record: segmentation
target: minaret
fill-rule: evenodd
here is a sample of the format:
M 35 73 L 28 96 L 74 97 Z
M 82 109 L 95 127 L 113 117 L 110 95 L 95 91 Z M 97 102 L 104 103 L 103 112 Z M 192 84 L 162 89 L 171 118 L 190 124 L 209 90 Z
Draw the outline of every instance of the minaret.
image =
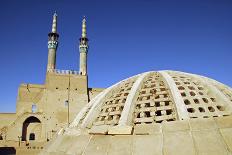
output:
M 87 75 L 87 61 L 88 45 L 88 40 L 86 32 L 86 21 L 85 16 L 82 21 L 82 34 L 80 40 L 79 38 L 80 42 L 79 48 L 80 54 L 80 69 L 79 71 L 80 75 Z
M 56 51 L 58 46 L 58 42 L 59 34 L 57 32 L 57 16 L 56 11 L 53 16 L 52 30 L 48 35 L 48 56 L 47 71 L 52 70 L 56 68 Z

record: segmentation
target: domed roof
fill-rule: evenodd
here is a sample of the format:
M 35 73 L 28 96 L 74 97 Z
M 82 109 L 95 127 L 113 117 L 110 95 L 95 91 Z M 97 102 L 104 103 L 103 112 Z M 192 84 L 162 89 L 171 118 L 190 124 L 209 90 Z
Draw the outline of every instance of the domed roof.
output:
M 153 124 L 167 122 L 200 118 L 221 117 L 231 115 L 232 111 L 232 90 L 231 88 L 212 79 L 198 75 L 175 71 L 153 71 L 140 74 L 121 81 L 114 85 L 106 89 L 87 104 L 76 117 L 70 126 L 71 128 L 76 127 L 89 130 L 90 133 L 95 133 L 102 132 L 105 134 L 131 134 L 133 127 L 140 124 Z
M 232 145 L 231 141 L 232 137 L 232 89 L 229 87 L 214 80 L 202 76 L 176 71 L 153 71 L 140 74 L 121 81 L 114 85 L 106 89 L 89 102 L 78 114 L 70 126 L 59 131 L 55 137 L 40 154 L 110 154 L 157 154 L 161 155 L 174 154 L 232 154 Z

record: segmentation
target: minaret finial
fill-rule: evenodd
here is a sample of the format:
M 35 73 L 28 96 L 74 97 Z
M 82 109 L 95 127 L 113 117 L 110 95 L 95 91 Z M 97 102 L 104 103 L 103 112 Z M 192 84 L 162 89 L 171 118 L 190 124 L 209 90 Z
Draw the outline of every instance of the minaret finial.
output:
M 52 30 L 52 33 L 56 33 L 57 31 L 57 15 L 56 10 L 53 16 Z
M 87 17 L 83 16 L 82 25 L 82 38 L 86 38 L 87 37 L 86 28 L 86 18 Z

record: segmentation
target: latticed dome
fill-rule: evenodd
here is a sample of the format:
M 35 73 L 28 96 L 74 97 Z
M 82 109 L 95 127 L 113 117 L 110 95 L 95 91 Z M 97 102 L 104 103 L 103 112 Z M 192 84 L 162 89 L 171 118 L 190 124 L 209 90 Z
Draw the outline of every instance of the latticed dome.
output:
M 211 155 L 226 154 L 231 154 L 232 152 L 232 89 L 227 86 L 216 81 L 202 76 L 182 72 L 172 71 L 153 71 L 137 75 L 124 80 L 106 89 L 87 104 L 78 114 L 70 126 L 67 128 L 59 131 L 57 137 L 52 141 L 41 154 L 87 154 L 91 155 L 96 154 L 119 154 L 134 155 L 149 154 L 166 155 L 171 154 L 186 155 L 207 154 Z
M 157 72 L 153 71 L 140 74 L 121 81 L 105 90 L 96 97 L 87 105 L 82 110 L 71 125 L 71 127 L 78 127 L 88 129 L 90 133 L 96 133 L 100 132 L 108 134 L 131 134 L 133 127 L 140 124 L 151 124 L 174 121 L 202 118 L 221 117 L 230 115 L 232 112 L 232 89 L 214 80 L 202 76 L 176 71 L 159 71 Z

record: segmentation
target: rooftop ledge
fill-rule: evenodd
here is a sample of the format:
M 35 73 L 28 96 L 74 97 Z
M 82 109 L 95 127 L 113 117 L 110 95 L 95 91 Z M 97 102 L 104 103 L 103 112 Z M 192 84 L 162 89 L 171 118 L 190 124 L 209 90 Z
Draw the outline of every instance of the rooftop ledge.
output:
M 61 74 L 67 75 L 70 74 L 75 75 L 79 75 L 79 72 L 78 71 L 68 70 L 64 70 L 54 69 L 50 69 L 46 72 L 50 73 Z

